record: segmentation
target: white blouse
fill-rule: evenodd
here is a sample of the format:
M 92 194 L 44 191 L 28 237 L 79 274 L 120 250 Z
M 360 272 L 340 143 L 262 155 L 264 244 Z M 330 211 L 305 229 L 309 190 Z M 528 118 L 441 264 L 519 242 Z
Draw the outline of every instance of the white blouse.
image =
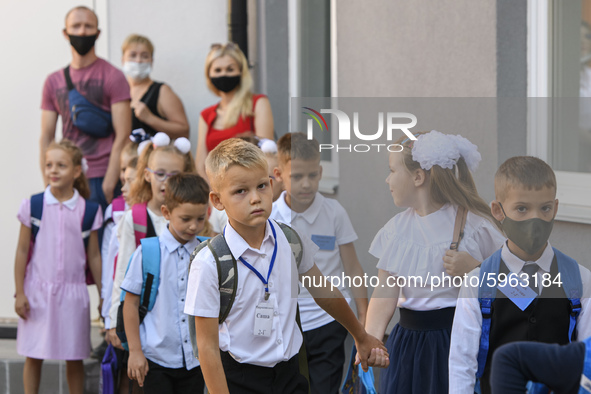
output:
M 416 310 L 431 310 L 455 306 L 459 288 L 452 285 L 443 266 L 443 258 L 452 241 L 457 207 L 446 203 L 441 209 L 426 216 L 419 216 L 411 207 L 392 218 L 376 235 L 368 251 L 379 259 L 377 267 L 388 272 L 393 276 L 399 277 L 398 283 L 402 285 L 406 281 L 399 304 L 400 307 Z M 493 223 L 469 211 L 466 221 L 463 238 L 460 243 L 459 251 L 465 251 L 481 262 L 502 246 L 505 238 Z

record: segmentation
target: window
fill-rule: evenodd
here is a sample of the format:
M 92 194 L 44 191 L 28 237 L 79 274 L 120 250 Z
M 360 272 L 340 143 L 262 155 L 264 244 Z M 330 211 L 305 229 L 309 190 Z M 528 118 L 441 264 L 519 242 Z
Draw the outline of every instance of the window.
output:
M 529 0 L 528 5 L 528 94 L 529 98 L 528 115 L 528 153 L 539 157 L 549 162 L 556 172 L 558 185 L 558 198 L 561 202 L 556 219 L 591 224 L 591 26 L 591 0 L 562 1 L 558 0 Z
M 288 7 L 289 35 L 289 63 L 290 95 L 292 99 L 290 103 L 290 131 L 306 131 L 305 116 L 300 116 L 302 103 L 298 98 L 312 97 L 317 98 L 325 97 L 328 102 L 337 95 L 336 84 L 336 45 L 335 0 L 289 0 Z M 320 186 L 320 192 L 334 194 L 338 185 L 338 155 L 324 149 L 321 153 L 321 163 L 323 167 L 323 176 Z M 328 144 L 337 139 L 334 135 L 323 133 L 315 134 L 315 138 L 322 144 Z M 330 124 L 330 116 L 327 116 L 328 129 L 335 133 Z

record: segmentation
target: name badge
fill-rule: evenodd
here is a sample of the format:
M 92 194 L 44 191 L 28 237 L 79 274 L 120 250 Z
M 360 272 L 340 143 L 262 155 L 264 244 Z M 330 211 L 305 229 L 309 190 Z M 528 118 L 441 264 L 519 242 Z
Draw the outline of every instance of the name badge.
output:
M 256 306 L 255 311 L 255 317 L 253 334 L 256 336 L 268 337 L 271 335 L 273 319 L 274 311 L 273 304 L 269 302 L 261 302 Z
M 502 287 L 500 283 L 497 288 L 514 303 L 520 310 L 524 311 L 538 295 L 530 287 L 521 285 L 513 286 L 509 285 L 509 281 L 506 281 Z
M 318 246 L 320 250 L 335 250 L 336 236 L 319 235 L 312 235 L 311 240 Z

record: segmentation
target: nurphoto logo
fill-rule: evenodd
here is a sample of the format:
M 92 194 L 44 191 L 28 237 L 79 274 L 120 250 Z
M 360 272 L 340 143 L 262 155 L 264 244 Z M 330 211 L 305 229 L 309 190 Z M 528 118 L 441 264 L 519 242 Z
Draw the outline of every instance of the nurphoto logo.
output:
M 338 125 L 338 143 L 334 144 L 320 144 L 319 151 L 328 150 L 356 152 L 368 152 L 375 149 L 378 153 L 382 147 L 389 152 L 400 152 L 402 149 L 402 145 L 393 143 L 389 144 L 382 143 L 344 144 L 340 143 L 344 141 L 351 141 L 351 129 L 356 138 L 363 141 L 375 141 L 381 139 L 384 132 L 384 119 L 386 119 L 386 138 L 388 142 L 401 137 L 399 130 L 406 135 L 408 139 L 414 140 L 418 139 L 408 130 L 417 125 L 417 120 L 416 116 L 410 113 L 402 112 L 387 112 L 384 117 L 384 112 L 378 112 L 378 128 L 376 132 L 372 134 L 365 134 L 360 131 L 359 126 L 359 112 L 353 112 L 353 128 L 351 128 L 351 121 L 348 115 L 344 111 L 333 109 L 321 109 L 317 111 L 309 107 L 302 107 L 305 111 L 301 112 L 310 117 L 307 121 L 307 138 L 312 140 L 313 136 L 314 124 L 316 123 L 322 132 L 330 132 L 326 120 L 322 114 L 331 114 L 336 117 Z

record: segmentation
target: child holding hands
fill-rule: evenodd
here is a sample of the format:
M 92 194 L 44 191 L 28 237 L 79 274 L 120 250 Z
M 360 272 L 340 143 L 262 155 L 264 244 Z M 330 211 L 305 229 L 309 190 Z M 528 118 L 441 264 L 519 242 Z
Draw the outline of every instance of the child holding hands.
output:
M 26 357 L 23 374 L 25 394 L 37 394 L 39 389 L 43 359 L 55 359 L 66 360 L 66 374 L 70 394 L 82 394 L 84 389 L 84 368 L 82 360 L 88 357 L 91 349 L 89 296 L 86 283 L 85 267 L 87 262 L 100 294 L 101 284 L 101 261 L 97 231 L 102 226 L 102 213 L 98 204 L 85 200 L 91 195 L 84 171 L 84 163 L 81 150 L 68 139 L 48 146 L 45 156 L 45 176 L 50 183 L 43 194 L 33 196 L 32 201 L 41 196 L 42 217 L 35 217 L 35 204 L 26 198 L 21 205 L 18 215 L 21 226 L 15 262 L 16 301 L 15 309 L 19 317 L 17 336 L 17 352 Z M 88 232 L 83 232 L 81 224 L 85 216 L 93 221 Z M 37 231 L 34 244 L 32 234 Z M 91 219 L 88 213 L 96 212 Z
M 239 139 L 229 139 L 219 144 L 209 155 L 206 161 L 206 171 L 211 185 L 210 200 L 218 210 L 226 209 L 228 223 L 219 236 L 224 238 L 237 264 L 237 284 L 236 299 L 224 322 L 219 324 L 220 292 L 215 259 L 207 246 L 196 255 L 190 270 L 185 312 L 195 317 L 196 339 L 202 369 L 207 387 L 213 393 L 243 392 L 254 393 L 308 393 L 308 383 L 300 373 L 298 362 L 298 352 L 302 344 L 302 335 L 296 323 L 297 295 L 297 274 L 306 275 L 321 281 L 323 275 L 314 263 L 314 255 L 318 248 L 308 238 L 302 237 L 302 260 L 298 267 L 287 238 L 277 223 L 268 220 L 272 207 L 272 184 L 263 152 L 255 146 Z M 387 365 L 388 360 L 383 343 L 367 334 L 339 292 L 321 288 L 309 288 L 317 303 L 327 311 L 352 334 L 359 350 L 362 367 L 366 370 L 368 364 Z

